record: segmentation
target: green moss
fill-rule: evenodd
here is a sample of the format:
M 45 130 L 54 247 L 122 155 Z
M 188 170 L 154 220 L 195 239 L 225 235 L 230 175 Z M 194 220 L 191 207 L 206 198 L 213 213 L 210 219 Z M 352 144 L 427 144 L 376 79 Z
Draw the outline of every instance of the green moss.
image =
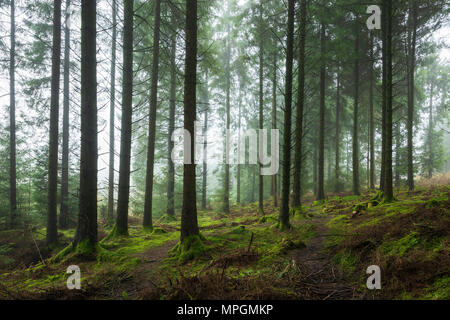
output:
M 14 244 L 12 243 L 8 243 L 6 244 L 0 245 L 0 255 L 4 255 L 12 251 L 13 247 Z
M 160 222 L 168 223 L 172 222 L 177 221 L 177 217 L 176 219 L 175 215 L 173 215 L 165 214 L 161 216 L 158 220 Z
M 443 202 L 448 201 L 448 194 L 444 193 L 438 197 L 430 199 L 426 202 L 426 208 L 430 209 L 434 207 L 440 207 Z
M 184 261 L 190 260 L 197 257 L 206 251 L 206 249 L 203 244 L 200 236 L 198 235 L 192 235 L 183 239 L 182 243 L 181 243 L 179 255 L 179 260 Z
M 326 203 L 326 200 L 322 199 L 324 200 L 319 200 L 313 201 L 312 206 L 320 206 Z
M 450 299 L 450 276 L 444 276 L 444 277 L 437 279 L 426 291 L 428 292 L 421 298 L 425 299 L 432 300 L 446 300 Z
M 180 262 L 185 262 L 194 259 L 202 254 L 208 250 L 203 244 L 202 239 L 203 236 L 199 235 L 191 235 L 184 238 L 182 242 L 177 243 L 169 252 L 172 255 Z
M 334 264 L 340 267 L 345 271 L 352 272 L 356 269 L 356 260 L 355 256 L 350 253 L 344 251 L 337 254 L 333 257 L 333 260 Z
M 65 237 L 69 239 L 73 239 L 75 235 L 76 229 L 71 229 L 61 230 L 61 229 L 57 231 L 61 233 L 65 236 Z
M 366 209 L 367 207 L 367 203 L 359 203 L 353 206 L 353 212 L 360 212 Z
M 63 261 L 65 257 L 69 255 L 70 253 L 74 252 L 74 248 L 72 243 L 71 243 L 49 260 L 53 263 L 57 263 Z
M 231 230 L 230 233 L 238 234 L 242 234 L 247 232 L 246 227 L 243 225 L 241 225 Z
M 161 228 L 154 228 L 152 234 L 166 234 L 167 232 L 167 231 Z
M 34 278 L 30 278 L 26 279 L 23 283 L 27 289 L 34 291 L 38 290 L 38 292 L 41 292 L 43 288 L 50 286 L 54 288 L 55 287 L 59 285 L 64 285 L 65 279 L 67 277 L 65 273 L 57 273 L 59 274 L 49 275 L 45 275 L 44 277 L 35 279 Z
M 381 205 L 386 204 L 390 204 L 395 202 L 398 200 L 394 197 L 388 197 L 385 195 L 384 194 L 382 201 L 380 203 Z
M 298 239 L 282 238 L 281 242 L 279 243 L 278 248 L 276 246 L 275 250 L 281 252 L 279 253 L 284 253 L 290 250 L 307 247 L 306 246 L 306 244 L 302 241 Z
M 383 253 L 387 255 L 394 256 L 402 256 L 410 250 L 416 246 L 420 244 L 420 240 L 418 237 L 417 232 L 411 232 L 411 233 L 397 240 L 384 242 L 380 248 Z
M 71 256 L 75 256 L 83 258 L 89 258 L 94 256 L 97 252 L 99 247 L 99 243 L 92 243 L 89 238 L 85 238 L 75 246 L 72 243 L 67 246 L 57 254 L 49 260 L 52 263 L 56 263 L 61 262 L 71 257 Z
M 376 201 L 378 203 L 382 201 L 384 194 L 382 191 L 378 191 L 374 196 L 374 197 L 371 198 L 370 201 Z
M 75 253 L 78 255 L 85 256 L 90 256 L 97 252 L 97 244 L 92 242 L 91 241 L 89 238 L 86 238 L 84 239 L 78 243 L 75 249 Z
M 308 243 L 308 240 L 312 238 L 316 235 L 317 226 L 313 224 L 308 224 L 310 223 L 301 225 L 298 227 L 293 228 L 293 231 L 298 233 L 298 235 L 300 238 L 301 239 L 307 243 Z
M 280 220 L 276 225 L 279 230 L 285 232 L 290 230 L 292 226 L 291 225 L 289 222 L 287 224 L 283 223 Z
M 333 218 L 327 222 L 327 225 L 330 230 L 328 236 L 325 241 L 325 246 L 324 251 L 326 251 L 333 247 L 337 245 L 345 239 L 340 235 L 347 232 L 347 228 L 349 224 L 350 218 L 345 214 L 341 214 L 343 215 L 338 215 Z
M 115 224 L 112 229 L 108 236 L 104 239 L 108 240 L 114 238 L 123 236 L 127 236 L 129 235 L 128 230 L 120 227 Z
M 277 222 L 277 219 L 275 217 L 268 215 L 261 217 L 258 221 L 258 223 L 264 223 L 273 222 Z
M 143 230 L 144 233 L 151 234 L 153 231 L 153 226 L 143 226 L 142 230 Z
M 358 200 L 360 196 L 356 195 L 350 195 L 352 196 L 348 196 L 342 197 L 342 200 L 348 202 Z
M 106 262 L 115 264 L 114 270 L 118 273 L 129 271 L 141 263 L 141 259 L 135 257 L 131 257 L 128 255 L 121 254 L 116 252 L 107 250 L 99 246 L 97 257 L 98 266 L 100 267 Z
M 61 242 L 57 241 L 52 243 L 48 245 L 47 245 L 46 249 L 49 251 L 53 251 L 57 249 L 62 248 L 63 244 L 62 246 Z
M 333 228 L 331 227 L 341 226 L 347 222 L 348 220 L 348 216 L 345 214 L 341 214 L 343 215 L 338 215 L 330 220 L 328 221 L 327 226 Z
M 9 265 L 10 264 L 14 262 L 15 260 L 12 258 L 2 254 L 0 254 L 0 267 Z
M 383 221 L 384 221 L 383 216 L 376 216 L 378 217 L 373 217 L 365 221 L 355 228 L 357 228 L 358 229 L 364 227 L 376 225 Z
M 101 246 L 106 249 L 114 251 L 121 255 L 129 255 L 145 251 L 153 247 L 162 245 L 168 241 L 176 240 L 180 234 L 177 232 L 155 233 L 149 234 L 141 229 L 140 230 L 136 230 L 128 237 L 120 237 L 106 240 L 101 242 Z
M 385 214 L 385 216 L 392 216 L 396 214 L 409 214 L 415 212 L 416 208 L 417 207 L 410 206 L 399 205 L 395 206 L 392 206 L 386 209 Z
M 291 215 L 295 216 L 300 215 L 306 215 L 307 211 L 305 207 L 301 205 L 300 205 L 296 207 L 292 207 L 290 210 Z

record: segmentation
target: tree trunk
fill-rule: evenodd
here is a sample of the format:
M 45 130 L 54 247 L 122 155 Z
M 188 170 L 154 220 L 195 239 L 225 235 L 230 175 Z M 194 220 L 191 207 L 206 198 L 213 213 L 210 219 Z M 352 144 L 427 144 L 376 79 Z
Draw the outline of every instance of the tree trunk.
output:
M 414 190 L 414 178 L 413 155 L 413 135 L 414 113 L 414 89 L 415 67 L 415 52 L 416 48 L 417 28 L 417 1 L 413 0 L 412 9 L 410 9 L 411 14 L 412 18 L 412 39 L 409 48 L 408 57 L 409 55 L 408 82 L 408 110 L 407 129 L 408 135 L 407 139 L 408 149 L 408 186 L 409 190 Z
M 336 193 L 340 192 L 340 180 L 339 182 L 340 176 L 340 114 L 341 110 L 340 103 L 340 67 L 338 63 L 337 78 L 337 82 L 336 105 L 336 130 L 335 137 L 336 135 L 335 146 L 335 188 L 334 188 Z
M 356 196 L 360 194 L 359 173 L 359 149 L 358 134 L 359 118 L 358 114 L 359 86 L 359 28 L 357 20 L 356 22 L 356 27 L 355 50 L 354 80 L 355 81 L 354 88 L 354 103 L 353 126 L 353 140 L 352 151 L 353 183 L 353 192 Z
M 325 198 L 324 187 L 324 147 L 325 125 L 325 90 L 326 86 L 325 81 L 326 72 L 325 59 L 325 25 L 322 21 L 321 26 L 321 34 L 320 39 L 321 45 L 321 55 L 320 78 L 320 99 L 319 122 L 319 128 L 318 161 L 318 185 L 317 200 L 322 200 Z
M 151 230 L 153 228 L 152 215 L 153 186 L 154 170 L 155 137 L 156 133 L 157 96 L 158 74 L 159 61 L 160 29 L 160 0 L 155 0 L 155 20 L 153 42 L 152 74 L 151 85 L 150 102 L 149 127 L 147 153 L 146 187 L 145 194 L 143 227 Z
M 202 210 L 206 210 L 207 202 L 207 172 L 208 174 L 207 167 L 207 146 L 208 140 L 207 142 L 208 120 L 209 101 L 208 92 L 208 77 L 206 73 L 205 81 L 205 85 L 203 89 L 204 91 L 204 98 L 205 108 L 204 115 L 203 138 L 203 157 L 202 180 Z
M 395 126 L 395 174 L 394 179 L 395 187 L 400 187 L 400 151 L 401 147 L 400 136 L 400 125 L 398 122 Z
M 59 223 L 59 227 L 63 229 L 67 228 L 69 223 L 68 200 L 69 165 L 69 127 L 70 87 L 70 0 L 66 0 L 65 15 L 65 25 L 64 32 L 65 36 L 64 55 L 64 70 L 63 81 L 64 85 L 63 98 L 63 132 L 62 155 L 61 187 L 60 210 Z
M 173 217 L 175 214 L 175 206 L 174 202 L 175 186 L 175 167 L 171 157 L 172 151 L 174 147 L 174 143 L 172 140 L 172 135 L 175 129 L 176 96 L 176 34 L 174 34 L 171 40 L 171 56 L 170 85 L 169 117 L 168 136 L 168 175 L 167 196 L 168 200 L 167 205 L 167 215 Z
M 264 118 L 263 119 L 264 105 L 264 100 L 263 93 L 264 69 L 263 62 L 264 54 L 263 29 L 262 22 L 263 24 L 262 11 L 263 9 L 262 2 L 260 2 L 259 9 L 259 64 L 259 129 L 262 130 Z M 264 194 L 264 188 L 263 183 L 264 181 L 263 176 L 261 173 L 262 169 L 262 165 L 259 160 L 258 165 L 259 170 L 258 173 L 259 177 L 258 192 L 258 210 L 260 214 L 264 214 L 263 200 Z M 261 133 L 259 136 L 259 154 L 261 155 L 262 146 Z
M 286 52 L 286 70 L 285 93 L 285 103 L 284 126 L 283 157 L 283 164 L 282 168 L 283 172 L 281 206 L 280 208 L 279 219 L 281 229 L 286 229 L 290 228 L 289 215 L 290 178 L 291 154 L 290 150 L 291 144 L 292 94 L 293 51 L 294 25 L 294 12 L 295 0 L 289 0 L 288 5 L 287 39 Z
M 128 235 L 128 211 L 129 201 L 130 179 L 131 142 L 132 136 L 132 107 L 133 85 L 133 0 L 124 0 L 124 20 L 123 43 L 123 50 L 122 105 L 121 128 L 121 143 L 120 154 L 119 177 L 118 195 L 117 214 L 115 230 L 117 235 Z
M 225 166 L 224 189 L 224 198 L 223 211 L 228 214 L 230 211 L 230 206 L 229 202 L 230 198 L 230 174 L 229 153 L 230 143 L 228 135 L 229 134 L 231 118 L 230 111 L 230 98 L 231 72 L 230 68 L 231 50 L 231 39 L 229 27 L 228 28 L 228 34 L 226 52 L 226 64 L 225 68 L 226 78 L 226 128 L 225 151 Z
M 61 0 L 54 0 L 53 21 L 53 35 L 52 58 L 51 98 L 50 107 L 50 119 L 49 142 L 48 175 L 48 208 L 46 236 L 46 244 L 49 245 L 56 243 L 57 239 L 57 196 L 58 174 L 58 145 L 59 123 L 59 101 L 60 79 L 61 33 Z
M 373 95 L 373 64 L 374 60 L 373 43 L 373 32 L 370 35 L 370 42 L 369 47 L 370 45 L 369 77 L 369 149 L 370 147 L 369 154 L 369 189 L 375 189 L 375 138 L 374 116 Z
M 239 162 L 238 160 L 237 169 L 237 196 L 236 201 L 239 205 L 241 202 L 241 167 Z M 241 129 L 241 117 L 242 113 L 241 110 L 242 106 L 242 102 L 241 85 L 239 87 L 239 91 L 238 112 L 238 136 L 240 139 Z M 237 149 L 237 153 L 239 156 L 240 152 L 240 143 L 238 143 Z
M 349 176 L 349 160 L 350 162 L 349 157 L 349 135 L 347 132 L 346 137 L 346 176 Z
M 111 60 L 110 83 L 110 121 L 109 126 L 110 130 L 109 135 L 109 168 L 108 191 L 108 211 L 107 216 L 108 224 L 112 222 L 114 218 L 114 176 L 115 150 L 115 88 L 116 66 L 116 53 L 117 31 L 117 5 L 116 0 L 112 0 L 112 45 Z
M 428 178 L 431 179 L 433 174 L 433 112 L 433 101 L 434 85 L 433 76 L 431 76 L 430 91 L 430 96 L 429 115 L 428 136 L 429 155 L 428 166 Z
M 96 1 L 86 0 L 82 0 L 81 3 L 81 137 L 80 170 L 79 211 L 77 231 L 75 237 L 74 244 L 95 250 L 95 245 L 97 241 L 97 165 L 98 151 L 97 128 L 97 82 L 96 71 L 97 67 L 96 54 Z
M 11 12 L 10 35 L 10 64 L 9 68 L 10 80 L 10 169 L 9 173 L 10 181 L 10 223 L 12 228 L 16 226 L 17 211 L 16 188 L 16 135 L 15 112 L 15 48 L 16 44 L 15 37 L 15 0 L 11 0 L 10 8 Z
M 252 171 L 251 169 L 252 181 L 252 185 L 250 201 L 251 203 L 255 202 L 255 194 L 256 178 L 256 171 L 254 168 Z
M 327 149 L 327 155 L 328 159 L 327 164 L 327 180 L 328 182 L 331 181 L 331 173 L 332 163 L 332 159 L 331 144 Z
M 277 56 L 276 52 L 276 48 L 275 51 L 273 65 L 274 70 L 273 71 L 272 96 L 272 127 L 275 131 L 277 128 Z M 278 207 L 278 203 L 277 180 L 277 174 L 273 174 L 275 175 L 272 175 L 272 184 L 271 193 L 273 197 L 274 205 L 274 207 Z M 272 147 L 272 153 L 274 149 L 272 145 Z M 278 160 L 279 155 L 276 155 Z M 240 123 L 239 126 L 240 128 Z
M 313 182 L 314 194 L 316 197 L 317 199 L 318 191 L 318 148 L 314 148 L 313 155 Z M 314 144 L 317 145 L 317 138 L 314 139 Z M 315 129 L 317 130 L 317 126 Z
M 385 111 L 386 118 L 385 157 L 385 172 L 384 197 L 387 202 L 394 200 L 393 193 L 392 155 L 392 112 L 393 114 L 392 105 L 392 0 L 384 0 L 384 4 L 385 4 L 383 12 L 387 12 L 385 24 L 385 31 L 386 57 L 385 61 L 386 65 L 386 113 Z
M 191 155 L 189 163 L 184 163 L 183 186 L 183 203 L 181 221 L 181 240 L 192 235 L 199 235 L 197 216 L 196 197 L 196 170 L 194 148 L 194 125 L 196 118 L 196 83 L 197 55 L 197 0 L 186 0 L 186 51 L 184 89 L 184 129 L 188 131 L 191 135 L 190 147 Z M 185 147 L 187 142 L 185 140 Z
M 301 206 L 301 180 L 302 158 L 303 148 L 302 150 L 303 130 L 304 97 L 305 73 L 305 49 L 306 27 L 306 0 L 301 0 L 300 4 L 299 23 L 299 45 L 298 68 L 298 86 L 297 105 L 295 141 L 294 170 L 293 184 L 292 205 L 295 208 Z
M 387 69 L 386 58 L 387 54 L 386 47 L 386 32 L 385 28 L 386 24 L 386 17 L 388 16 L 383 14 L 382 17 L 382 76 L 382 135 L 381 133 L 382 141 L 382 149 L 381 154 L 382 158 L 381 161 L 380 184 L 380 190 L 384 192 L 385 186 L 385 179 L 386 147 L 386 106 L 387 102 L 386 89 L 386 83 Z M 383 13 L 386 5 L 384 0 L 382 0 Z

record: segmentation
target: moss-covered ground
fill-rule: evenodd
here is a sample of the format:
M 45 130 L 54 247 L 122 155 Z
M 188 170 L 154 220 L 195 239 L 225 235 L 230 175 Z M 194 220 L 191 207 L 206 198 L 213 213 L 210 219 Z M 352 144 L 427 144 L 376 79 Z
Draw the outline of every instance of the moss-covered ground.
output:
M 70 241 L 74 234 L 74 229 L 60 231 L 60 242 L 56 248 L 44 248 L 45 229 L 36 229 L 25 232 L 17 230 L 0 232 L 0 298 L 23 299 L 53 298 L 58 299 L 307 299 L 371 299 L 375 298 L 402 299 L 449 299 L 449 238 L 450 188 L 443 186 L 416 190 L 412 192 L 397 189 L 395 202 L 386 204 L 374 200 L 378 193 L 369 190 L 360 196 L 344 195 L 331 195 L 324 201 L 316 202 L 306 195 L 303 206 L 292 211 L 291 221 L 292 227 L 288 232 L 277 229 L 278 208 L 274 208 L 270 199 L 265 204 L 265 216 L 258 214 L 257 204 L 233 205 L 229 216 L 210 210 L 197 213 L 201 235 L 191 237 L 180 244 L 179 217 L 156 219 L 152 231 L 142 229 L 137 219 L 131 219 L 128 236 L 107 237 L 112 227 L 102 226 L 95 254 L 81 255 L 71 248 Z M 366 289 L 366 268 L 370 265 L 379 265 L 381 269 L 382 289 L 374 291 Z M 70 274 L 66 273 L 68 265 L 79 265 L 81 272 L 81 290 L 67 290 L 66 282 Z

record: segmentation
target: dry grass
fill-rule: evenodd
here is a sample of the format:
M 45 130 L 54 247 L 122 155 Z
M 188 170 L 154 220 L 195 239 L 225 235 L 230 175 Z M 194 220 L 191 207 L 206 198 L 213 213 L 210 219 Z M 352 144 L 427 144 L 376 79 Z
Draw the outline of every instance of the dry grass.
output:
M 426 287 L 431 285 L 433 281 L 449 273 L 450 257 L 448 249 L 448 242 L 450 230 L 450 220 L 447 213 L 450 208 L 450 201 L 446 201 L 440 201 L 439 205 L 430 207 L 425 203 L 418 205 L 414 212 L 407 214 L 397 214 L 392 220 L 360 228 L 355 236 L 347 238 L 337 246 L 337 251 L 343 251 L 351 253 L 356 259 L 358 270 L 366 270 L 362 268 L 370 262 L 380 266 L 383 271 L 385 282 L 383 291 L 378 298 L 389 299 L 398 298 L 402 292 L 408 292 L 418 297 L 424 294 Z M 414 237 L 426 244 L 443 239 L 442 249 L 432 252 L 420 244 L 404 254 L 386 255 L 380 249 L 383 243 L 388 240 L 394 241 L 402 238 L 414 232 Z M 362 216 L 359 220 L 366 218 Z M 450 179 L 450 175 L 446 176 Z
M 416 185 L 421 187 L 430 188 L 437 186 L 448 185 L 450 185 L 450 172 L 439 174 L 438 174 L 429 179 L 424 177 L 419 177 L 417 180 Z

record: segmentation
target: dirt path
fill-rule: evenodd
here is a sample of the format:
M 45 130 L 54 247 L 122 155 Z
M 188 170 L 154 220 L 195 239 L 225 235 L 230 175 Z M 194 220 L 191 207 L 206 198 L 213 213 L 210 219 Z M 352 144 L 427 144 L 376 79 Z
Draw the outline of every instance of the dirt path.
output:
M 315 217 L 309 222 L 317 227 L 315 236 L 309 240 L 306 247 L 292 251 L 292 258 L 295 262 L 296 273 L 300 276 L 295 278 L 294 288 L 300 299 L 305 299 L 324 300 L 349 299 L 356 298 L 353 286 L 347 281 L 342 273 L 333 265 L 331 256 L 323 251 L 326 238 L 329 232 L 326 222 L 331 218 L 328 216 L 320 215 Z M 168 257 L 168 251 L 175 245 L 177 241 L 168 241 L 162 245 L 151 248 L 134 256 L 141 259 L 142 263 L 114 290 L 114 296 L 120 298 L 124 290 L 130 298 L 141 298 L 144 293 L 144 299 L 153 299 L 159 297 L 153 296 L 154 289 L 159 285 L 161 280 L 165 280 L 164 276 L 159 268 L 163 260 Z
M 317 226 L 316 235 L 309 240 L 306 247 L 296 250 L 293 257 L 301 277 L 296 284 L 296 291 L 305 299 L 325 300 L 330 299 L 334 300 L 339 299 L 350 299 L 355 298 L 354 289 L 346 280 L 344 276 L 332 262 L 332 257 L 323 251 L 325 241 L 329 231 L 326 223 L 330 217 L 320 215 L 313 218 L 312 223 Z
M 168 252 L 178 241 L 168 241 L 161 245 L 153 247 L 143 252 L 132 255 L 142 261 L 137 268 L 126 274 L 122 275 L 120 281 L 116 281 L 112 283 L 108 283 L 108 289 L 98 295 L 104 298 L 112 299 L 131 298 L 141 298 L 139 295 L 143 293 L 150 292 L 155 289 L 161 279 L 161 274 L 159 274 L 159 267 L 162 261 L 168 257 Z M 127 296 L 123 296 L 125 292 Z M 152 297 L 156 299 L 160 297 Z

